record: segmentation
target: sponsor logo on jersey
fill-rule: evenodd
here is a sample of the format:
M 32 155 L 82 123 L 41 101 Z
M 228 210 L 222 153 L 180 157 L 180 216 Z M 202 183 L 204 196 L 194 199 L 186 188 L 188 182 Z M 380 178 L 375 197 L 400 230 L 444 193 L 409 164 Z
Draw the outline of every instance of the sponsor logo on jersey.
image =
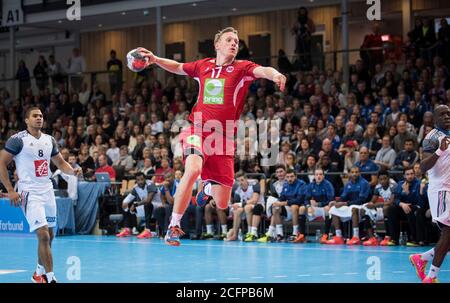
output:
M 35 173 L 36 177 L 39 177 L 48 176 L 48 164 L 47 160 L 36 160 L 34 161 L 35 169 Z
M 224 87 L 225 79 L 211 79 L 209 78 L 205 80 L 204 97 L 203 103 L 206 104 L 224 104 Z
M 232 66 L 228 66 L 226 69 L 226 70 L 228 73 L 232 73 L 234 71 L 234 67 Z
M 191 145 L 201 148 L 201 138 L 199 136 L 195 135 L 192 135 L 187 137 L 186 142 Z

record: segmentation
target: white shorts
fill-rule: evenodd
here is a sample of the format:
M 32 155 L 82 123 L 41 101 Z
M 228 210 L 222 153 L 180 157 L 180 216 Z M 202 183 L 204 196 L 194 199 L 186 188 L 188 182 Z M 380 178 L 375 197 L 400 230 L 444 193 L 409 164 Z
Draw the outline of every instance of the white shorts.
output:
M 22 210 L 25 216 L 30 227 L 30 233 L 44 226 L 48 226 L 50 228 L 56 227 L 56 217 L 57 211 L 56 206 L 56 202 L 53 189 L 41 193 L 24 191 L 19 192 L 21 197 L 22 205 Z
M 309 221 L 313 221 L 317 219 L 317 218 L 321 218 L 325 219 L 326 214 L 325 212 L 325 208 L 323 207 L 317 207 L 309 206 L 307 210 L 307 217 Z
M 272 215 L 272 204 L 275 202 L 279 201 L 277 198 L 270 196 L 267 198 L 266 211 L 267 216 L 269 219 Z M 290 206 L 284 206 L 285 209 L 287 214 L 285 219 L 288 221 L 292 219 L 292 212 Z
M 428 191 L 429 204 L 433 222 L 438 222 L 445 225 L 450 226 L 450 191 L 438 191 L 436 192 Z
M 363 209 L 364 209 L 366 215 L 370 217 L 371 220 L 375 222 L 379 221 L 383 221 L 384 219 L 383 207 L 378 207 L 374 209 L 370 209 L 366 207 L 366 204 L 364 204 L 362 208 Z
M 334 215 L 340 218 L 342 222 L 346 222 L 352 219 L 352 211 L 354 208 L 361 209 L 364 207 L 361 205 L 352 205 L 350 206 L 342 206 L 338 208 L 334 207 L 336 206 L 331 207 L 330 211 L 330 215 Z M 359 218 L 361 221 L 361 216 L 359 211 Z

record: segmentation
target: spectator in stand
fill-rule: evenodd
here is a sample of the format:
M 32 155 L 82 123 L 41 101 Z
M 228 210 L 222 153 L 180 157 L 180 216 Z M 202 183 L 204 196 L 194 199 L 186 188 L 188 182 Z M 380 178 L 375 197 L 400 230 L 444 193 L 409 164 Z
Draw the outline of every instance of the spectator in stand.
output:
M 106 155 L 99 155 L 98 158 L 99 166 L 96 170 L 95 173 L 104 173 L 104 172 L 108 173 L 111 181 L 114 182 L 116 177 L 116 174 L 114 168 L 108 165 Z

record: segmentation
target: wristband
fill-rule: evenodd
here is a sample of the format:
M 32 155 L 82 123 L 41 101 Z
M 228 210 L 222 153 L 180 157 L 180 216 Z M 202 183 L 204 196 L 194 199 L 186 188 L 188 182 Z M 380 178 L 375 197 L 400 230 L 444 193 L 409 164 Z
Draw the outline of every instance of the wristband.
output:
M 444 151 L 442 151 L 439 147 L 435 152 L 435 153 L 439 158 L 441 156 Z

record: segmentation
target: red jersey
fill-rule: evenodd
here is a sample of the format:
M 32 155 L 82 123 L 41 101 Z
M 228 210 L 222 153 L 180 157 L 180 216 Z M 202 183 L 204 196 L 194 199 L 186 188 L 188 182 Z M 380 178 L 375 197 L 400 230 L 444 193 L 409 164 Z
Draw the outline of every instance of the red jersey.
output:
M 234 60 L 231 64 L 220 66 L 216 66 L 214 58 L 208 58 L 197 61 L 183 64 L 183 69 L 187 74 L 198 82 L 199 86 L 199 92 L 197 101 L 190 114 L 189 120 L 198 126 L 197 121 L 194 121 L 194 113 L 198 112 L 202 112 L 202 118 L 201 127 L 208 121 L 215 120 L 220 122 L 222 126 L 224 134 L 226 130 L 226 121 L 234 122 L 240 118 L 244 105 L 249 86 L 255 78 L 253 71 L 259 65 L 250 61 L 242 60 Z

